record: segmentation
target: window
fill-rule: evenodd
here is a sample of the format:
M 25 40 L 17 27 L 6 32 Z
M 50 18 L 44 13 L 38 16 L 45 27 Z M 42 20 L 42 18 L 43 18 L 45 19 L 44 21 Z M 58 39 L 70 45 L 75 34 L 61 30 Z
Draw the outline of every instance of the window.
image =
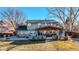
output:
M 18 26 L 17 30 L 27 30 L 27 26 Z
M 31 23 L 28 23 L 28 26 L 31 26 Z
M 38 23 L 38 26 L 42 25 L 40 24 L 42 23 Z

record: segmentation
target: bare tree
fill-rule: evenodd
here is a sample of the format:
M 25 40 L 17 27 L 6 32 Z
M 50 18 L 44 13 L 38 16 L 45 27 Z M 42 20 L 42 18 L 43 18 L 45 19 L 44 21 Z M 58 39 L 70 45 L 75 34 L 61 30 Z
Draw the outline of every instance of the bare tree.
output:
M 77 7 L 56 7 L 52 8 L 47 8 L 47 9 L 50 15 L 51 13 L 52 17 L 56 17 L 59 21 L 60 22 L 62 23 L 63 28 L 67 31 L 74 31 L 76 28 L 75 27 L 77 23 L 77 21 L 79 18 L 79 8 Z
M 13 8 L 8 8 L 2 12 L 0 12 L 1 15 L 3 19 L 5 19 L 9 20 L 11 24 L 14 28 L 16 31 L 16 28 L 19 22 L 24 21 L 26 19 L 22 12 Z

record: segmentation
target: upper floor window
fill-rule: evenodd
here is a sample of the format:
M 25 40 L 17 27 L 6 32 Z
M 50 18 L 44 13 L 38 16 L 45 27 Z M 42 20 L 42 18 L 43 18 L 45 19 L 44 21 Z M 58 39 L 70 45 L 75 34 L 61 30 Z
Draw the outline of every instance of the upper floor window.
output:
M 38 26 L 42 25 L 40 24 L 42 23 L 38 23 Z
M 31 26 L 31 23 L 28 23 L 28 26 Z
M 51 26 L 53 25 L 52 23 Z

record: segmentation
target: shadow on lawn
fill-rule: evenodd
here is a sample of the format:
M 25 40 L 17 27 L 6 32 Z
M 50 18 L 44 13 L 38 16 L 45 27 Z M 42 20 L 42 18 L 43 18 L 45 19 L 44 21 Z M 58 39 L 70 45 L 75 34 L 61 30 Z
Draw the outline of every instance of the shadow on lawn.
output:
M 45 39 L 44 41 L 36 41 L 24 40 L 16 40 L 14 41 L 10 44 L 15 45 L 19 45 L 30 44 L 34 44 L 41 43 L 45 43 Z

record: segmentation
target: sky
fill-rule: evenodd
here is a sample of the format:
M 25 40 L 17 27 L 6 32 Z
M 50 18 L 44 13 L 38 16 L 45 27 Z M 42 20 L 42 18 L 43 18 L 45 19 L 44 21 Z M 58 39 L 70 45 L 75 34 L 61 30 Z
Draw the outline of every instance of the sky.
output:
M 23 12 L 24 14 L 24 16 L 26 16 L 28 20 L 44 20 L 48 18 L 48 12 L 46 8 L 44 7 L 11 7 L 14 8 Z M 0 7 L 0 12 L 2 12 L 2 11 L 7 9 L 9 7 Z M 1 15 L 0 17 L 1 19 Z

